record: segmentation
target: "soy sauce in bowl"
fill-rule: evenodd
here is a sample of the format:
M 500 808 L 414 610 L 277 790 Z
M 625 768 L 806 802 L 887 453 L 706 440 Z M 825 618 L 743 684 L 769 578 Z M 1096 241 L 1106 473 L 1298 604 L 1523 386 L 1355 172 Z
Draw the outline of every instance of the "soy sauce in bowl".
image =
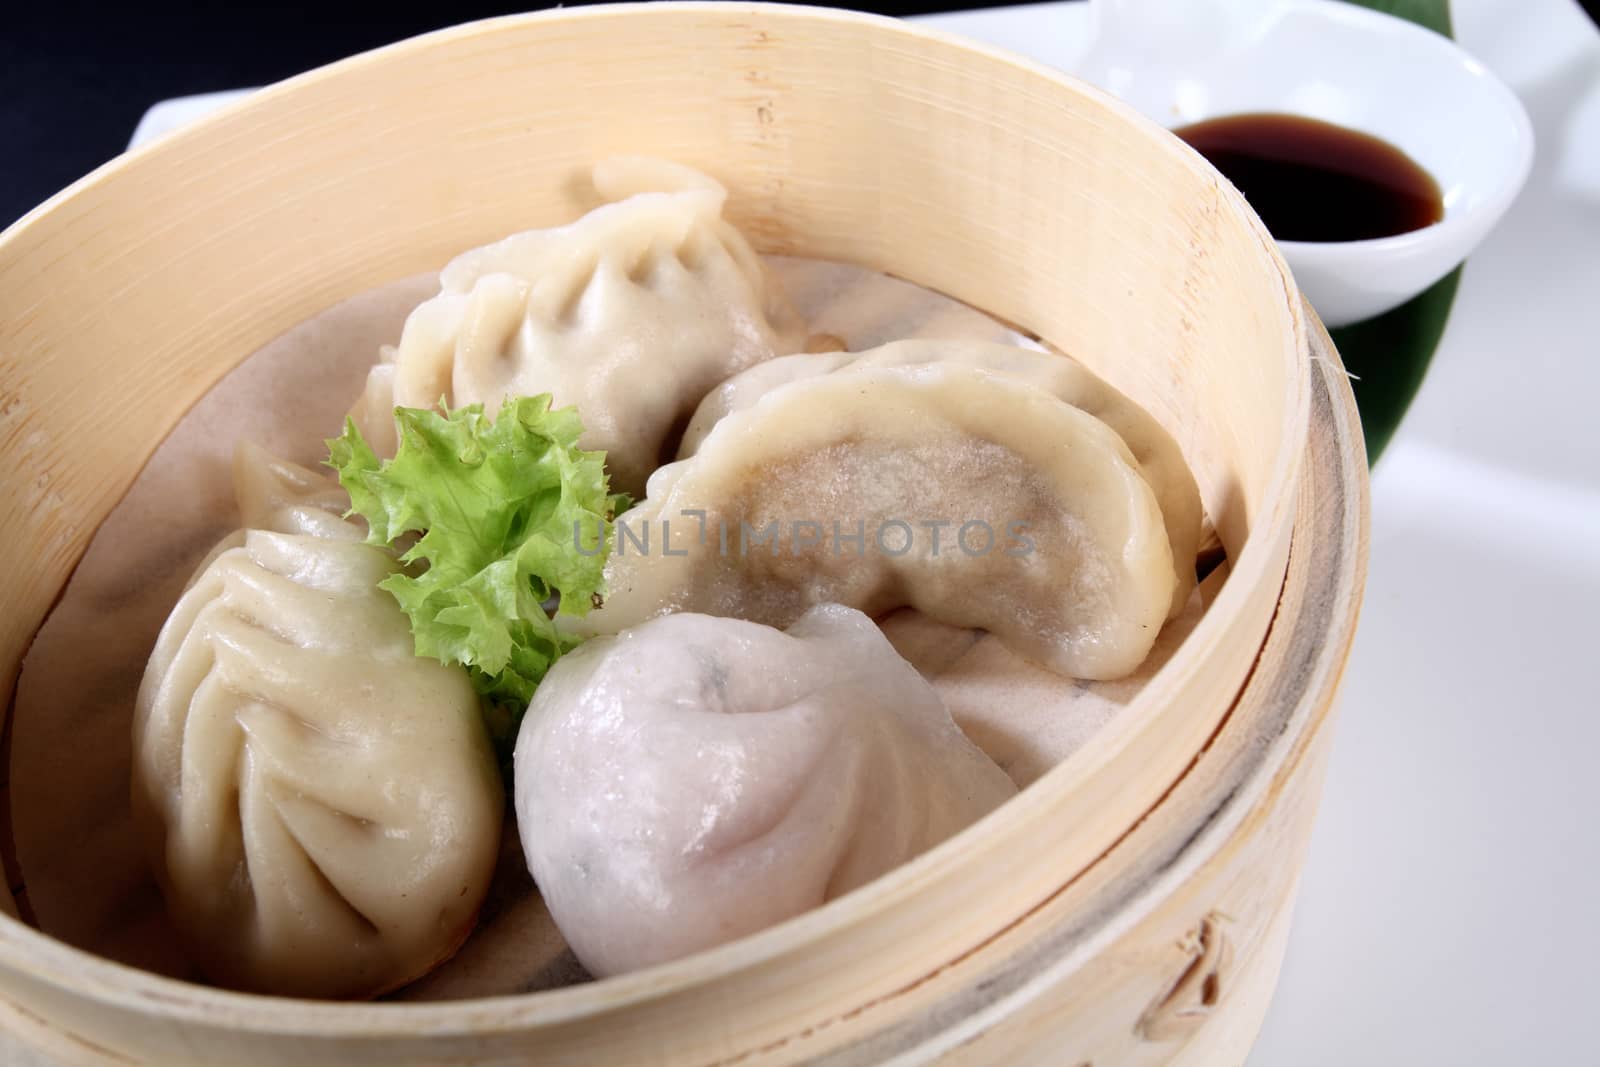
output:
M 1395 145 L 1376 137 L 1331 123 L 1284 113 L 1245 113 L 1207 120 L 1172 131 L 1191 145 L 1236 186 L 1279 241 L 1340 242 L 1386 237 L 1414 231 L 1442 220 L 1444 212 L 1441 191 L 1435 178 Z

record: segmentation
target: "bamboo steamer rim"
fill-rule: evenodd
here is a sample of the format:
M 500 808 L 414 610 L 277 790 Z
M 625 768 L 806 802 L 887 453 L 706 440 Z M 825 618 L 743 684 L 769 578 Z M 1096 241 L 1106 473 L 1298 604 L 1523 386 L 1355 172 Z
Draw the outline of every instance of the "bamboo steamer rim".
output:
M 1089 964 L 1185 890 L 1187 884 L 1239 839 L 1248 837 L 1283 807 L 1283 796 L 1310 774 L 1328 749 L 1337 693 L 1358 623 L 1368 567 L 1370 512 L 1367 458 L 1353 392 L 1330 336 L 1308 305 L 1313 361 L 1313 426 L 1299 516 L 1316 527 L 1297 530 L 1284 589 L 1284 601 L 1306 610 L 1276 616 L 1263 647 L 1260 666 L 1189 774 L 1108 853 L 1137 856 L 1095 887 L 1076 882 L 1004 935 L 1026 946 L 1011 952 L 994 941 L 974 953 L 988 964 L 981 986 L 963 985 L 867 1037 L 828 1052 L 829 1067 L 862 1067 L 887 1061 L 884 1051 L 914 1050 L 924 1063 L 980 1039 L 1040 998 L 1058 995 L 1061 977 Z M 1236 1024 L 1202 1050 L 1182 1045 L 1182 1067 L 1243 1062 L 1267 1005 L 1260 1002 L 1253 1023 Z
M 7 915 L 0 915 L 0 963 L 53 985 L 136 1011 L 158 1010 L 169 1018 L 213 1021 L 221 1013 L 236 1030 L 353 1038 L 404 1023 L 415 1032 L 459 1027 L 466 1019 L 476 1033 L 527 1029 L 617 1010 L 785 956 L 838 927 L 842 918 L 856 925 L 894 908 L 964 863 L 998 819 L 1040 818 L 1060 809 L 1085 768 L 1106 762 L 1143 732 L 1160 727 L 1161 713 L 1180 703 L 1185 683 L 1255 586 L 1280 574 L 1290 527 L 1270 525 L 1274 517 L 1293 516 L 1303 457 L 1300 447 L 1280 447 L 1243 550 L 1233 556 L 1231 577 L 1199 626 L 1136 701 L 1080 750 L 985 821 L 861 890 L 766 931 L 683 960 L 601 982 L 533 994 L 424 1004 L 319 1002 L 245 994 L 164 978 L 63 944 Z M 1109 95 L 1032 61 L 949 34 L 857 12 L 776 4 L 690 2 L 661 5 L 632 3 L 506 16 L 444 29 L 343 60 L 277 84 L 165 138 L 112 161 L 52 198 L 0 234 L 0 265 L 29 229 L 45 225 L 54 210 L 179 148 L 221 141 L 242 118 L 281 108 L 312 86 L 362 72 L 384 62 L 555 22 L 580 23 L 743 14 L 770 24 L 822 24 L 857 28 L 882 44 L 903 37 L 982 57 L 989 63 L 1012 67 L 1094 101 L 1122 122 L 1138 127 L 1216 191 L 1216 209 L 1252 231 L 1281 281 L 1297 371 L 1288 378 L 1296 392 L 1286 399 L 1282 442 L 1304 442 L 1308 424 L 1309 370 L 1306 320 L 1287 268 L 1264 228 L 1238 196 L 1200 157 L 1160 127 Z M 79 557 L 88 541 L 86 532 L 73 548 Z

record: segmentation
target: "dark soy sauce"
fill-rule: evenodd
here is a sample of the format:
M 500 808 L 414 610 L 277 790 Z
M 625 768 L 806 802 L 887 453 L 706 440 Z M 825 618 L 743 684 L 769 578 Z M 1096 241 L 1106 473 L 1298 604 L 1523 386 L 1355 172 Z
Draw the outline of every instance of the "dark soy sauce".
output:
M 1434 178 L 1399 148 L 1377 137 L 1314 119 L 1279 113 L 1250 113 L 1216 118 L 1177 129 L 1175 133 L 1196 149 L 1239 189 L 1276 239 L 1289 241 L 1332 242 L 1378 238 L 1410 232 L 1439 221 L 1443 216 L 1442 194 Z

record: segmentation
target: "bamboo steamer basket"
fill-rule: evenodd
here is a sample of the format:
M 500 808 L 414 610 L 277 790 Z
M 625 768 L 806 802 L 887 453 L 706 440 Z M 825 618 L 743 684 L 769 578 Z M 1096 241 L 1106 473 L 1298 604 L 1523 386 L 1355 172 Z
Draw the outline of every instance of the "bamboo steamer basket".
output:
M 1338 358 L 1258 221 L 1219 176 L 1176 140 L 1101 93 L 1024 60 L 885 19 L 803 7 L 692 3 L 591 8 L 493 20 L 418 38 L 296 78 L 95 172 L 0 235 L 0 478 L 9 505 L 0 519 L 6 553 L 0 668 L 12 685 L 27 645 L 98 525 L 184 410 L 230 368 L 278 333 L 345 297 L 440 264 L 458 250 L 577 214 L 573 178 L 612 152 L 652 153 L 704 168 L 731 187 L 730 214 L 762 251 L 854 261 L 962 299 L 1073 353 L 1157 415 L 1180 440 L 1230 559 L 1231 575 L 1200 626 L 1136 701 L 1068 760 L 974 828 L 872 885 L 765 933 L 644 973 L 540 994 L 427 1005 L 314 1003 L 236 994 L 159 978 L 66 947 L 17 920 L 9 891 L 0 894 L 0 1022 L 11 1037 L 68 1064 L 781 1064 L 792 1063 L 1221 1064 L 1242 1062 L 1271 996 L 1329 743 L 1330 710 L 1349 649 L 1365 573 L 1366 475 L 1359 427 Z

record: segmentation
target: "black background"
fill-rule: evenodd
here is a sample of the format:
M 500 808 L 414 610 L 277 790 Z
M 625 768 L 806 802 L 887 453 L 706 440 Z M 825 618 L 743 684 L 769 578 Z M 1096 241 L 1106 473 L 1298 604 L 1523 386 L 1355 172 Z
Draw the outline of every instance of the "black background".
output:
M 16 5 L 0 4 L 0 228 L 123 149 L 143 112 L 157 100 L 189 94 L 267 84 L 355 53 L 459 22 L 543 6 L 539 2 L 403 4 L 308 3 L 185 5 L 114 3 L 96 5 L 30 0 Z M 985 6 L 980 0 L 836 4 L 894 15 Z

